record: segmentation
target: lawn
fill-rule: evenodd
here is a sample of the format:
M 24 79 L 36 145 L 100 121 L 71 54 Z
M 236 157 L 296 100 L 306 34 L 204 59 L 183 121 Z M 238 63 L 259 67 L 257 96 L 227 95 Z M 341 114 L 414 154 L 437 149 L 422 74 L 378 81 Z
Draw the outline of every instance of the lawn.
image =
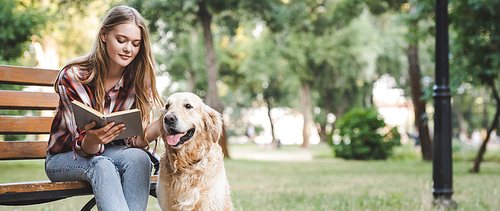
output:
M 431 210 L 432 194 L 432 163 L 424 162 L 417 160 L 393 161 L 347 161 L 331 158 L 318 158 L 315 153 L 315 159 L 305 161 L 256 161 L 240 159 L 225 160 L 227 175 L 231 186 L 233 203 L 236 210 L 378 210 Z M 489 162 L 483 163 L 480 174 L 471 174 L 466 171 L 473 165 L 469 162 L 454 162 L 454 192 L 453 198 L 459 205 L 459 210 L 500 210 L 500 204 L 498 199 L 500 195 L 500 163 Z M 1 161 L 0 166 L 0 182 L 6 182 L 46 180 L 42 161 Z M 56 202 L 40 205 L 20 207 L 10 207 L 0 206 L 0 210 L 79 210 L 90 197 L 76 197 Z M 289 145 L 281 152 L 261 150 L 254 146 L 245 146 L 239 151 L 249 151 L 254 150 L 263 153 L 305 153 Z M 151 197 L 149 203 L 148 210 L 159 210 L 156 199 Z M 326 149 L 314 149 L 313 151 L 324 155 Z M 233 153 L 240 152 L 236 149 L 232 149 Z

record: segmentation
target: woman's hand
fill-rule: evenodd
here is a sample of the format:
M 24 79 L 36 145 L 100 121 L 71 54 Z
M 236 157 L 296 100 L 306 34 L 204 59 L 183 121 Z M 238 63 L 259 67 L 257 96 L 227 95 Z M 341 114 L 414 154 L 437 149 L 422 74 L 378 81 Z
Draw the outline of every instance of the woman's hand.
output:
M 120 124 L 116 125 L 112 122 L 101 128 L 97 129 L 92 129 L 96 125 L 95 121 L 86 125 L 85 128 L 86 134 L 82 143 L 82 150 L 86 153 L 90 154 L 94 154 L 98 152 L 101 148 L 100 144 L 106 144 L 110 142 L 119 135 L 124 132 L 126 128 L 124 124 Z

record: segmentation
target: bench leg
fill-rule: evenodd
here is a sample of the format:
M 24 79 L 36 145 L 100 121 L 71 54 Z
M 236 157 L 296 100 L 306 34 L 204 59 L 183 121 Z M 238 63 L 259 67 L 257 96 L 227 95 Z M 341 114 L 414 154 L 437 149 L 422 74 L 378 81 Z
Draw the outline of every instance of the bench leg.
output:
M 85 206 L 80 210 L 82 211 L 91 211 L 91 209 L 96 205 L 96 201 L 94 196 L 92 199 L 87 202 Z

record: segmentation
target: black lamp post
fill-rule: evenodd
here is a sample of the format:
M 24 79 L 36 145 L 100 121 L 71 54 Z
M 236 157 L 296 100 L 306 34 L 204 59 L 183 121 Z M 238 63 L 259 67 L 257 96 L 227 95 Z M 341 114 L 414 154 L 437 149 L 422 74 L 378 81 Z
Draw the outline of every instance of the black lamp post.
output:
M 435 11 L 436 33 L 435 58 L 435 78 L 434 95 L 433 93 L 435 111 L 434 118 L 433 163 L 433 179 L 434 183 L 433 192 L 434 199 L 433 204 L 434 206 L 450 208 L 456 208 L 457 204 L 451 198 L 453 193 L 452 180 L 453 171 L 452 170 L 452 154 L 451 147 L 452 127 L 451 116 L 452 112 L 450 99 L 451 97 L 449 85 L 449 63 L 448 56 L 449 52 L 448 33 L 448 0 L 435 0 Z

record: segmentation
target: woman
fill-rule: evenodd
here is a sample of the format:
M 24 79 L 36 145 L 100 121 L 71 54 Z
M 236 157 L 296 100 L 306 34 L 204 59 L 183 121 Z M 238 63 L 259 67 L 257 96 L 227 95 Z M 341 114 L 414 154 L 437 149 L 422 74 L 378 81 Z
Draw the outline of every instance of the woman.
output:
M 161 99 L 157 91 L 154 72 L 155 68 L 148 33 L 144 19 L 135 9 L 127 6 L 117 6 L 108 12 L 102 23 L 92 51 L 89 55 L 71 61 L 62 69 L 54 86 L 60 97 L 59 105 L 52 124 L 47 156 L 45 163 L 46 174 L 51 181 L 62 181 L 85 180 L 91 184 L 99 210 L 145 210 L 147 206 L 151 169 L 151 164 L 148 154 L 141 149 L 148 149 L 149 140 L 155 140 L 159 135 L 157 120 L 150 123 L 150 119 L 153 107 L 162 105 Z M 145 131 L 143 135 L 112 141 L 126 129 L 123 124 L 115 125 L 111 123 L 99 129 L 94 129 L 95 123 L 91 123 L 82 128 L 77 128 L 71 105 L 72 100 L 79 101 L 105 114 L 118 111 L 136 108 L 141 109 L 143 127 Z

